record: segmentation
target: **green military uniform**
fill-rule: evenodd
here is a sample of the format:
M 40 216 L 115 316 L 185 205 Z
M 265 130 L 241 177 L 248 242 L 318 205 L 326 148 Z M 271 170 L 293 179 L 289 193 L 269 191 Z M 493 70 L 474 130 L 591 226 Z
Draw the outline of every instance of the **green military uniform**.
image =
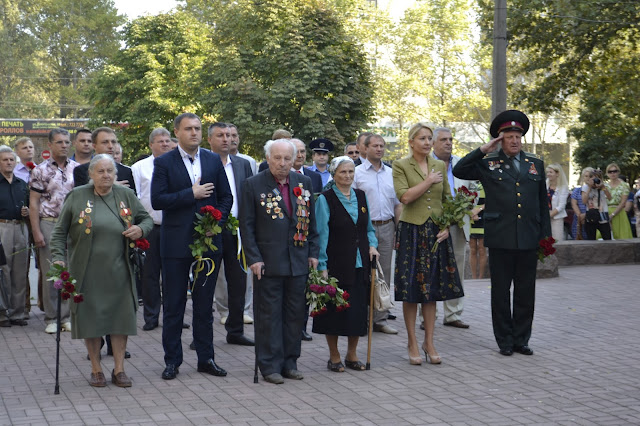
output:
M 544 163 L 534 154 L 519 151 L 519 170 L 511 159 L 501 150 L 485 155 L 477 148 L 458 162 L 453 171 L 457 178 L 481 181 L 485 191 L 484 232 L 484 245 L 489 248 L 492 291 L 492 317 L 495 338 L 501 350 L 510 350 L 528 345 L 533 319 L 538 245 L 540 240 L 551 235 L 550 219 L 548 208 Z M 510 293 L 511 281 L 514 285 L 513 304 L 513 316 L 511 312 Z

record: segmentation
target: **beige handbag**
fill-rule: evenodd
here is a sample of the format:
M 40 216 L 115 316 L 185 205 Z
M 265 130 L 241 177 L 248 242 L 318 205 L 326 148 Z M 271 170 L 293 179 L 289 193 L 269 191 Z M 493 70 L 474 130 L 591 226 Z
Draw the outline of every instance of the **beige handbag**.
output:
M 390 309 L 394 307 L 390 290 L 390 285 L 386 281 L 379 261 L 377 261 L 376 269 L 377 270 L 374 288 L 374 300 L 373 304 L 376 311 L 385 311 Z

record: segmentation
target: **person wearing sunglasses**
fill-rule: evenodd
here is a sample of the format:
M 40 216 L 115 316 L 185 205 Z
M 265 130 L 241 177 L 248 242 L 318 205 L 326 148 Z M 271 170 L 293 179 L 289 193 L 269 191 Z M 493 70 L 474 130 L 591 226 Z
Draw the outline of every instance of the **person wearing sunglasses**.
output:
M 630 189 L 628 183 L 620 179 L 620 169 L 617 164 L 612 163 L 607 166 L 606 171 L 608 179 L 606 185 L 611 195 L 608 205 L 608 209 L 610 218 L 610 224 L 614 239 L 627 239 L 633 237 L 629 220 L 624 209 Z

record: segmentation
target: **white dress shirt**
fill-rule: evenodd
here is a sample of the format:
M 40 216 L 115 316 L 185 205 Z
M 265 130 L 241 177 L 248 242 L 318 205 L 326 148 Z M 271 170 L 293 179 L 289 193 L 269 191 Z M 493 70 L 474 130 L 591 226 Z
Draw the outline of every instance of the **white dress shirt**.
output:
M 368 160 L 364 159 L 362 163 L 355 168 L 355 173 L 352 187 L 364 191 L 367 197 L 370 211 L 370 220 L 381 221 L 389 220 L 394 218 L 394 209 L 400 203 L 396 196 L 393 183 L 392 169 L 382 163 L 379 170 L 376 170 Z
M 231 214 L 237 218 L 238 216 L 238 202 L 237 191 L 233 168 L 232 167 L 232 161 L 231 156 L 228 156 L 226 164 L 224 164 L 224 170 L 226 174 L 227 178 L 233 197 L 233 202 L 231 210 Z
M 193 158 L 188 154 L 178 144 L 178 149 L 181 156 L 186 169 L 190 177 L 192 184 L 194 184 L 202 175 L 201 171 L 200 152 L 200 147 Z
M 162 211 L 154 210 L 151 205 L 150 195 L 151 193 L 151 183 L 154 167 L 154 163 L 155 157 L 150 156 L 137 162 L 131 166 L 134 182 L 136 187 L 137 195 L 141 203 L 152 218 L 155 225 L 161 225 L 162 221 Z

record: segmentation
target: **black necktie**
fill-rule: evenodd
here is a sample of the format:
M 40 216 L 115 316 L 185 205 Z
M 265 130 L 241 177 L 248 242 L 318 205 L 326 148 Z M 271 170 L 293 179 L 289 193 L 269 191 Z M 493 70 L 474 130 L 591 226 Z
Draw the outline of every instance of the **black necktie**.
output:
M 194 165 L 194 158 L 193 158 L 190 156 L 188 156 L 188 158 L 192 165 L 193 163 Z

